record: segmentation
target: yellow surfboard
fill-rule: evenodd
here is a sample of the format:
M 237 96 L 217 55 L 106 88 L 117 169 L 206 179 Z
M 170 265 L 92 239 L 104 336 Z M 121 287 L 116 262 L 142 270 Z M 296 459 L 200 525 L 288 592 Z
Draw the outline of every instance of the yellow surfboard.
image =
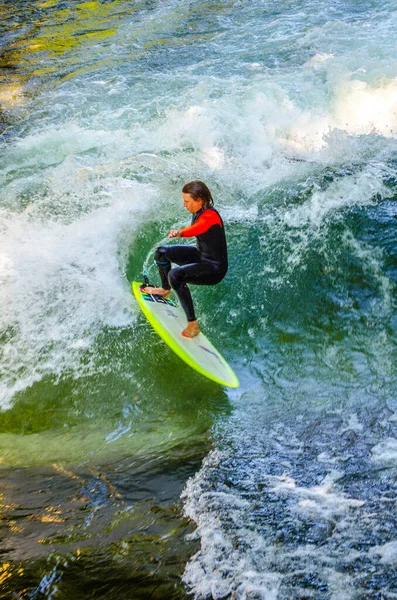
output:
M 193 338 L 187 338 L 181 335 L 182 330 L 186 327 L 186 316 L 176 303 L 170 299 L 166 299 L 158 295 L 151 295 L 142 291 L 143 284 L 138 282 L 132 282 L 132 289 L 135 297 L 143 313 L 156 332 L 176 354 L 188 365 L 209 379 L 219 384 L 234 388 L 240 385 L 237 377 L 227 362 L 206 337 L 201 333 Z

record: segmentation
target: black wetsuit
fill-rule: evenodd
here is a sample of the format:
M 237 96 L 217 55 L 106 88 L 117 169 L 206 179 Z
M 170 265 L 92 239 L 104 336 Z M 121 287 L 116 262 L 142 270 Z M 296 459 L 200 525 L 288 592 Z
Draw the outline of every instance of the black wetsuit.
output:
M 190 291 L 186 284 L 191 283 L 198 285 L 214 285 L 220 282 L 226 274 L 228 267 L 226 239 L 223 222 L 218 212 L 213 208 L 204 208 L 193 215 L 191 225 L 181 231 L 181 237 L 197 237 L 197 247 L 180 245 L 158 247 L 155 256 L 155 261 L 159 269 L 163 288 L 168 290 L 172 286 L 178 296 L 180 303 L 186 314 L 188 321 L 195 321 L 196 318 Z M 171 263 L 176 263 L 179 267 L 171 268 Z

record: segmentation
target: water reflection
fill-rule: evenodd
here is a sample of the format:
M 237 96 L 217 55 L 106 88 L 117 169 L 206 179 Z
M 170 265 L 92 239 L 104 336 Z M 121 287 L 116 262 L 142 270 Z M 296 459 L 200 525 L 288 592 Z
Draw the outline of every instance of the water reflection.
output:
M 79 64 L 80 71 L 82 63 L 90 62 L 99 55 L 103 55 L 103 45 L 97 46 L 99 42 L 111 37 L 116 31 L 120 18 L 120 0 L 116 0 L 112 3 L 86 2 L 65 6 L 65 2 L 24 3 L 0 8 L 0 16 L 7 31 L 0 61 L 0 71 L 11 69 L 22 82 L 27 76 L 36 76 L 40 77 L 54 75 L 58 78 Z M 83 62 L 79 50 L 83 49 L 89 59 Z M 22 27 L 20 16 L 22 12 L 24 16 Z
M 197 550 L 197 543 L 185 538 L 193 529 L 192 525 L 180 516 L 179 496 L 186 477 L 197 469 L 202 456 L 208 451 L 206 444 L 181 448 L 167 457 L 154 456 L 139 460 L 130 458 L 119 459 L 110 464 L 87 467 L 64 467 L 58 464 L 39 469 L 26 469 L 1 472 L 1 481 L 4 494 L 0 500 L 0 511 L 2 519 L 2 550 L 6 551 L 7 559 L 0 571 L 1 591 L 9 597 L 51 598 L 57 590 L 65 597 L 88 597 L 88 591 L 97 590 L 99 597 L 114 598 L 131 597 L 131 589 L 139 592 L 133 597 L 170 598 L 186 598 L 180 579 L 186 558 Z M 76 587 L 76 576 L 79 580 L 78 591 Z

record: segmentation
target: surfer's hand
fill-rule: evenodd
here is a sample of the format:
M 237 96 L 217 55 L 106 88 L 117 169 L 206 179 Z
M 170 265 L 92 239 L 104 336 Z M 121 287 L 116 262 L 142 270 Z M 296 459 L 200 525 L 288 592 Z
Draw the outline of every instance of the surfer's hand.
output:
M 169 234 L 168 237 L 169 238 L 181 237 L 181 230 L 173 229 L 171 229 Z

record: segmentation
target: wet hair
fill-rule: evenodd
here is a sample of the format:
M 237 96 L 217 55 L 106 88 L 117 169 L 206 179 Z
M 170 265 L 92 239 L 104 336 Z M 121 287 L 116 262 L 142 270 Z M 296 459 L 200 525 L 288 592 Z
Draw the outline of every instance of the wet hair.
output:
M 199 180 L 195 180 L 185 184 L 182 189 L 182 193 L 188 194 L 195 200 L 202 199 L 204 208 L 209 208 L 214 206 L 214 204 L 211 192 L 205 183 Z

